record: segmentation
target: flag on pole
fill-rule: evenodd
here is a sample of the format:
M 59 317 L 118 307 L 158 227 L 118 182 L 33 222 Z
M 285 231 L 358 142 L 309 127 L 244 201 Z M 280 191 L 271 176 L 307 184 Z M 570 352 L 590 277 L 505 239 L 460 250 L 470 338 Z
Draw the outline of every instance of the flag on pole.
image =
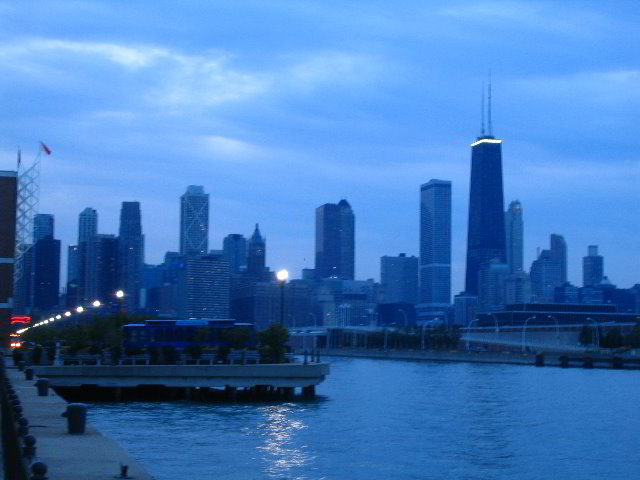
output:
M 52 153 L 50 148 L 42 142 L 40 142 L 40 146 L 41 150 L 45 152 L 47 155 L 51 155 L 51 153 Z

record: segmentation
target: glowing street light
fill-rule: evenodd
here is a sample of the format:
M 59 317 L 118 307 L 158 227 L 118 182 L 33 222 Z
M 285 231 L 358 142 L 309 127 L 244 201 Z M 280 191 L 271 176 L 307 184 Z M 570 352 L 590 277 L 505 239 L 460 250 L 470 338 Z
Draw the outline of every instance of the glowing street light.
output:
M 65 317 L 69 317 L 71 316 L 71 312 L 69 311 L 65 312 L 64 315 Z
M 284 325 L 284 287 L 289 275 L 288 271 L 285 269 L 283 269 L 278 271 L 276 275 L 277 279 L 280 283 L 280 288 L 281 292 L 280 299 L 281 303 L 280 308 L 280 326 Z
M 82 313 L 84 310 L 85 309 L 81 306 L 79 306 L 76 308 L 76 312 L 78 313 Z
M 62 318 L 62 315 L 59 314 L 54 317 L 58 320 Z
M 115 296 L 120 299 L 124 297 L 124 291 L 122 290 L 118 290 L 117 292 L 116 290 Z
M 92 303 L 93 307 L 100 307 L 101 304 L 99 300 L 96 300 Z

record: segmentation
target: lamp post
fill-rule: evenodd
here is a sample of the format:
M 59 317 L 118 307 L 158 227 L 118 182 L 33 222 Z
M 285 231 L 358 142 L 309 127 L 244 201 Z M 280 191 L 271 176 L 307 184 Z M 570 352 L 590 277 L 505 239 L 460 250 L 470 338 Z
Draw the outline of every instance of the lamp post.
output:
M 281 291 L 280 300 L 280 326 L 284 325 L 284 287 L 289 275 L 287 269 L 283 269 L 278 271 L 276 275 L 277 279 L 280 283 L 280 293 Z
M 526 330 L 528 322 L 532 319 L 536 319 L 535 315 L 527 318 L 524 323 L 523 327 L 522 336 L 522 352 L 524 353 L 526 349 L 526 345 L 525 340 Z

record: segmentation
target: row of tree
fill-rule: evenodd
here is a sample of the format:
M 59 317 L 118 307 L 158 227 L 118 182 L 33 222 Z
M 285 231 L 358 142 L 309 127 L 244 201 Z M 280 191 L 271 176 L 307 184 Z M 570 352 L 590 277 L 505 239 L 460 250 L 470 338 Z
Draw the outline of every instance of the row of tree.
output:
M 602 328 L 585 325 L 582 329 L 579 338 L 581 345 L 594 345 L 596 342 L 596 328 L 598 328 L 597 332 L 599 337 L 599 346 L 605 348 L 621 348 L 625 347 L 632 348 L 640 348 L 640 325 L 636 325 L 629 334 L 623 335 L 620 328 L 616 327 L 607 329 L 605 334 Z
M 172 346 L 141 348 L 129 348 L 122 351 L 122 327 L 127 324 L 144 322 L 147 317 L 119 313 L 106 316 L 95 316 L 89 320 L 70 324 L 56 324 L 32 328 L 23 334 L 23 340 L 35 344 L 32 352 L 33 360 L 37 363 L 54 360 L 56 342 L 63 344 L 63 353 L 68 355 L 83 354 L 99 355 L 108 352 L 113 362 L 119 360 L 123 354 L 134 355 L 148 353 L 153 364 L 175 364 L 180 353 L 186 353 L 197 360 L 203 353 L 214 353 L 219 361 L 226 361 L 230 349 L 244 349 L 252 332 L 246 328 L 235 328 L 222 332 L 226 345 L 214 348 L 205 347 L 196 343 L 188 347 L 184 352 L 179 352 Z M 273 325 L 258 334 L 258 349 L 262 363 L 281 363 L 286 360 L 288 333 L 287 329 L 279 325 Z

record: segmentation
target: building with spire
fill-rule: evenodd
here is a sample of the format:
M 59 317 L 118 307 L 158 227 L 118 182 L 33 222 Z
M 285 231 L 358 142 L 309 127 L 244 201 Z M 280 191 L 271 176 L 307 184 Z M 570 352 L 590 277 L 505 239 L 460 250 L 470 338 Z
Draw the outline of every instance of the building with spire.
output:
M 472 144 L 470 189 L 468 223 L 468 234 L 465 289 L 468 294 L 478 295 L 478 277 L 481 266 L 496 260 L 500 263 L 506 263 L 504 202 L 503 196 L 502 161 L 501 140 L 493 136 L 491 116 L 491 84 L 489 84 L 488 95 L 488 132 L 484 127 L 484 87 L 481 129 L 480 135 Z
M 261 235 L 258 224 L 256 223 L 254 231 L 247 244 L 247 273 L 259 275 L 265 273 L 266 261 L 266 238 Z

